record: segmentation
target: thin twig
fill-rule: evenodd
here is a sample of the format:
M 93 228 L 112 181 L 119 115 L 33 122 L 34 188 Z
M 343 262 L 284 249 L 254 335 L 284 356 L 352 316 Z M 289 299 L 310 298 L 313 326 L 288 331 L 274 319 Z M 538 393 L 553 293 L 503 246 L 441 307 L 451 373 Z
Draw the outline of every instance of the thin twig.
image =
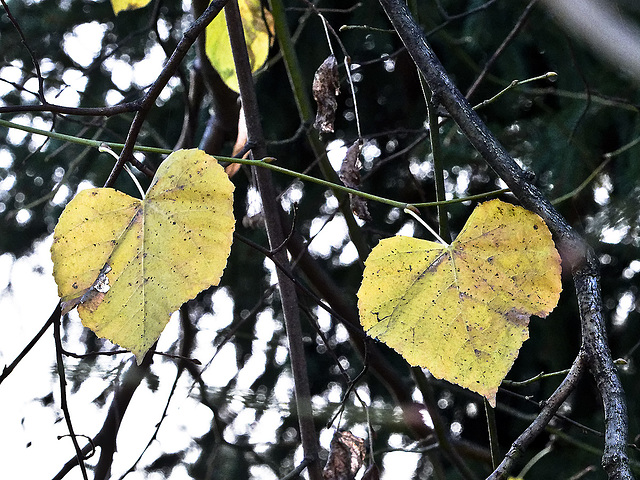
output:
M 468 90 L 466 94 L 467 99 L 471 97 L 480 84 L 484 79 L 489 70 L 506 48 L 509 45 L 524 26 L 529 15 L 538 0 L 531 0 L 507 36 L 496 50 L 488 61 L 487 61 L 482 70 L 472 85 Z
M 154 105 L 157 98 L 179 67 L 190 48 L 209 23 L 218 15 L 228 0 L 213 0 L 202 15 L 192 23 L 190 27 L 186 30 L 171 56 L 165 64 L 160 74 L 146 93 L 129 129 L 123 150 L 118 161 L 112 170 L 104 186 L 107 187 L 112 186 L 123 168 L 125 163 L 131 160 L 135 145 L 140 131 L 146 119 L 147 114 Z
M 10 375 L 15 368 L 42 337 L 46 331 L 54 322 L 55 318 L 59 315 L 58 311 L 60 307 L 60 301 L 51 315 L 40 330 L 29 342 L 25 347 L 9 365 L 4 367 L 2 372 L 0 375 L 0 384 Z
M 505 478 L 512 469 L 516 461 L 539 434 L 544 430 L 559 408 L 575 387 L 583 372 L 587 363 L 586 355 L 581 350 L 573 364 L 569 372 L 560 385 L 549 398 L 545 403 L 541 411 L 534 421 L 512 444 L 508 452 L 500 464 L 488 478 L 487 480 L 497 480 Z
M 76 458 L 84 480 L 88 480 L 87 470 L 84 463 L 85 455 L 79 446 L 75 432 L 72 424 L 68 407 L 66 389 L 66 377 L 62 353 L 61 328 L 60 322 L 61 318 L 61 303 L 59 303 L 54 312 L 54 337 L 56 349 L 56 357 L 57 371 L 60 383 L 61 407 L 69 433 L 71 439 L 76 453 Z

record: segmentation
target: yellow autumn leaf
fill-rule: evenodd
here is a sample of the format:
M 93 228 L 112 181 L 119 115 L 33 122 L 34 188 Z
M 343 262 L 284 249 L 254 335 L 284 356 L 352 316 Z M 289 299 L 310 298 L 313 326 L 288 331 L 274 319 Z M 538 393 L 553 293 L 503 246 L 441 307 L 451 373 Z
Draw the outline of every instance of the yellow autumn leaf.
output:
M 497 389 L 515 361 L 522 343 L 528 338 L 528 323 L 530 315 L 545 316 L 556 306 L 561 289 L 561 271 L 560 258 L 547 227 L 539 216 L 520 207 L 494 200 L 478 205 L 455 241 L 449 246 L 414 238 L 398 236 L 382 240 L 373 250 L 366 261 L 362 284 L 358 293 L 361 324 L 369 335 L 382 341 L 397 351 L 411 364 L 427 368 L 435 377 L 444 379 L 483 395 L 495 407 Z
M 251 67 L 254 73 L 262 67 L 267 59 L 272 37 L 270 33 L 274 31 L 273 24 L 273 18 L 270 12 L 262 8 L 261 0 L 237 0 L 242 20 L 247 49 Z M 211 63 L 227 86 L 238 93 L 239 87 L 224 14 L 222 11 L 206 28 L 206 53 Z
M 230 250 L 234 226 L 232 207 L 234 187 L 216 159 L 199 150 L 174 151 L 161 165 L 142 201 L 110 188 L 97 188 L 80 191 L 65 208 L 54 231 L 54 240 L 51 248 L 55 277 L 64 313 L 77 306 L 83 324 L 97 334 L 133 352 L 139 364 L 149 349 L 156 341 L 173 313 L 185 302 L 212 285 L 217 285 L 225 267 Z
M 117 15 L 122 11 L 139 9 L 144 7 L 148 5 L 151 0 L 111 0 L 113 11 Z

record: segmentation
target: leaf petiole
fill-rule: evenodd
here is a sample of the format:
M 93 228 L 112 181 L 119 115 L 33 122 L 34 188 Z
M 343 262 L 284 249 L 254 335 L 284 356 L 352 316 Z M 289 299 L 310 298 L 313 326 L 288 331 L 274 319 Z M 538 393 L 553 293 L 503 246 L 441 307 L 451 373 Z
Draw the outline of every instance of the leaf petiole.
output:
M 125 163 L 124 168 L 129 175 L 140 193 L 142 200 L 145 196 L 145 193 L 141 185 L 138 180 L 129 167 Z M 98 146 L 98 151 L 102 153 L 106 153 L 114 157 L 117 162 L 119 157 L 107 144 L 103 143 Z
M 407 207 L 404 208 L 404 212 L 412 216 L 432 234 L 438 241 L 440 243 L 446 247 L 449 247 L 449 244 L 436 233 L 434 229 L 433 229 L 414 211 Z

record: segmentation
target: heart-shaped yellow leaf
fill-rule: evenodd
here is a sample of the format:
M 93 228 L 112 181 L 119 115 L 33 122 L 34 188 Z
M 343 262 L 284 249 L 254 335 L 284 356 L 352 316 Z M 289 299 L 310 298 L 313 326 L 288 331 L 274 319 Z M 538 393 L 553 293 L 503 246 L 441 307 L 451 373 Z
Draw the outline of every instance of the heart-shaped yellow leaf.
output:
M 270 12 L 264 9 L 260 0 L 238 0 L 238 6 L 240 11 L 250 64 L 254 73 L 262 67 L 267 59 L 272 39 L 273 25 L 273 18 Z M 211 63 L 227 86 L 236 92 L 239 92 L 239 87 L 224 13 L 221 13 L 206 27 L 206 53 Z
M 83 324 L 97 334 L 133 352 L 139 363 L 158 338 L 171 316 L 182 304 L 210 286 L 218 284 L 230 252 L 234 227 L 232 207 L 234 187 L 216 159 L 199 150 L 181 150 L 171 154 L 160 166 L 144 199 L 140 200 L 110 188 L 97 188 L 80 191 L 65 208 L 55 229 L 52 250 L 54 274 L 65 313 L 77 305 Z
M 372 251 L 366 262 L 362 285 L 358 293 L 361 324 L 369 335 L 382 341 L 397 351 L 411 364 L 427 368 L 435 377 L 442 378 L 481 394 L 494 406 L 497 389 L 515 361 L 522 343 L 528 338 L 528 323 L 530 315 L 545 316 L 556 306 L 561 289 L 561 262 L 548 229 L 540 217 L 520 207 L 495 200 L 478 205 L 455 241 L 449 246 L 414 238 L 398 236 L 382 240 Z

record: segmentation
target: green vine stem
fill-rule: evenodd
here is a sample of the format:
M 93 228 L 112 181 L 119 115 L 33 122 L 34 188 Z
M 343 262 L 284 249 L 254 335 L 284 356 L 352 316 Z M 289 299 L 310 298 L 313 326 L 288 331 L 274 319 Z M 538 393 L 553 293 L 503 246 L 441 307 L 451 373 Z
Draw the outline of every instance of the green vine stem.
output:
M 445 200 L 444 171 L 442 150 L 441 147 L 437 110 L 431 98 L 431 93 L 428 89 L 421 74 L 419 72 L 420 81 L 425 97 L 427 108 L 430 138 L 433 160 L 435 181 L 436 201 L 441 202 Z M 450 242 L 450 230 L 449 232 L 446 204 L 439 204 L 437 208 L 439 231 L 441 237 Z
M 493 191 L 461 198 L 442 201 L 409 204 L 371 194 L 350 188 L 343 185 L 281 167 L 272 163 L 277 160 L 271 156 L 256 160 L 227 157 L 216 155 L 216 159 L 223 162 L 236 163 L 265 168 L 283 174 L 297 178 L 302 181 L 306 181 L 330 188 L 336 191 L 357 195 L 366 199 L 402 209 L 408 208 L 413 209 L 439 206 L 471 201 L 481 200 L 509 192 L 508 188 Z M 17 129 L 63 141 L 94 147 L 98 149 L 101 145 L 116 149 L 122 149 L 125 144 L 93 140 L 52 132 L 18 124 L 0 119 L 0 126 Z M 136 146 L 133 150 L 143 152 L 171 155 L 172 150 L 146 146 Z

